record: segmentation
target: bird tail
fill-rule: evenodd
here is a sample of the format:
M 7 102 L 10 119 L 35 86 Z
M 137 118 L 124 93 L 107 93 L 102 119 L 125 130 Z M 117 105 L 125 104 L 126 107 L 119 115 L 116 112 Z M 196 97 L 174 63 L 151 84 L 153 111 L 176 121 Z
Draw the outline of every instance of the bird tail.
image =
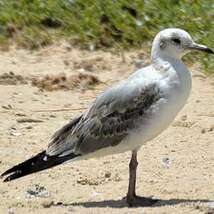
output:
M 39 153 L 35 156 L 11 168 L 4 172 L 0 177 L 2 178 L 8 175 L 4 180 L 4 182 L 7 182 L 24 176 L 53 167 L 63 163 L 64 162 L 72 159 L 80 155 L 72 154 L 71 154 L 64 156 L 48 156 L 44 150 L 43 152 Z

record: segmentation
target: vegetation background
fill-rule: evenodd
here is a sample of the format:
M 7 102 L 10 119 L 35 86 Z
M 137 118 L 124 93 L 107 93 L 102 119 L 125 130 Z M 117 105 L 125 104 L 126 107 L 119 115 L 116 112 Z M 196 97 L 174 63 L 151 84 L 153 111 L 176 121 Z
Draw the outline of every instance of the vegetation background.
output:
M 179 27 L 185 29 L 193 36 L 195 40 L 213 48 L 214 34 L 214 0 L 112 0 L 18 0 L 0 0 L 0 41 L 1 45 L 9 44 L 14 41 L 20 46 L 32 49 L 51 44 L 54 40 L 64 37 L 74 44 L 77 44 L 82 47 L 95 49 L 100 48 L 112 48 L 116 50 L 120 49 L 141 48 L 142 46 L 149 51 L 151 40 L 157 32 L 164 28 L 173 27 Z M 192 56 L 187 58 L 187 60 L 200 60 L 203 67 L 209 73 L 214 72 L 214 58 L 211 56 L 201 57 L 196 53 Z

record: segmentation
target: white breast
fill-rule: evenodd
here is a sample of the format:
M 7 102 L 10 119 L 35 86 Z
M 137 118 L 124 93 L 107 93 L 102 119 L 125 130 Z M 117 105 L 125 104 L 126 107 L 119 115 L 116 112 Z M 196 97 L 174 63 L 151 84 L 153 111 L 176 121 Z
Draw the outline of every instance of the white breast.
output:
M 164 98 L 161 98 L 150 110 L 151 115 L 149 120 L 142 124 L 141 128 L 140 128 L 138 133 L 135 133 L 129 137 L 126 142 L 127 143 L 127 147 L 131 148 L 134 142 L 135 146 L 139 147 L 148 141 L 156 137 L 170 125 L 185 104 L 189 96 L 191 89 L 191 73 L 187 69 L 184 64 L 180 61 L 177 60 L 172 62 L 173 66 L 168 63 L 161 63 L 167 67 L 161 68 L 166 72 L 160 76 L 164 77 L 158 80 L 158 83 L 164 94 Z

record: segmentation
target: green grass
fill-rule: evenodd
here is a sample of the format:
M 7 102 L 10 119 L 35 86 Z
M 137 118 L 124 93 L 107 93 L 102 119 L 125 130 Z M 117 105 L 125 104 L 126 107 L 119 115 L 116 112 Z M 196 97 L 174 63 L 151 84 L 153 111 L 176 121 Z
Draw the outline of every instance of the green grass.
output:
M 86 47 L 93 45 L 97 48 L 138 48 L 142 46 L 147 49 L 151 43 L 151 39 L 159 30 L 170 27 L 179 27 L 188 31 L 196 41 L 207 45 L 213 48 L 214 34 L 214 4 L 213 0 L 116 0 L 0 0 L 0 43 L 4 43 L 13 40 L 19 45 L 29 48 L 37 48 L 52 43 L 52 40 L 64 37 L 81 46 Z M 195 54 L 187 60 L 200 60 L 206 71 L 214 73 L 214 57 L 201 54 Z

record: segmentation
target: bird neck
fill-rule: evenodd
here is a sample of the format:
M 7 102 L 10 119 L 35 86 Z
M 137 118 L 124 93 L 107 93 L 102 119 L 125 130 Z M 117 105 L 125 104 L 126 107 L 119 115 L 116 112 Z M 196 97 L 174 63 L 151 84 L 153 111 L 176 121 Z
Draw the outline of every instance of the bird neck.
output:
M 152 59 L 152 64 L 159 68 L 159 70 L 166 71 L 167 73 L 170 69 L 171 68 L 176 72 L 178 76 L 182 77 L 183 76 L 187 76 L 184 74 L 189 73 L 190 73 L 186 66 L 185 65 L 182 61 L 181 59 L 165 55 Z
M 168 76 L 175 77 L 176 81 L 178 81 L 180 86 L 184 92 L 185 96 L 188 97 L 191 88 L 192 82 L 191 73 L 182 61 L 181 59 L 177 59 L 173 57 L 166 56 L 164 57 L 159 57 L 152 61 L 154 62 L 152 63 L 156 70 L 157 70 L 163 74 L 164 73 Z
M 158 55 L 157 57 L 152 57 L 151 61 L 153 62 L 151 63 L 160 64 L 167 63 L 171 65 L 176 64 L 183 64 L 182 60 L 179 58 L 175 58 L 175 57 L 163 54 L 160 54 L 162 55 Z
M 162 49 L 158 46 L 156 45 L 154 45 L 152 49 L 151 56 L 151 58 L 152 62 L 156 61 L 156 60 L 161 58 L 162 59 L 165 61 L 169 61 L 170 62 L 177 61 L 177 60 L 181 61 L 181 56 L 177 53 L 174 51 L 170 49 L 167 50 L 169 51 L 164 50 L 160 50 Z

